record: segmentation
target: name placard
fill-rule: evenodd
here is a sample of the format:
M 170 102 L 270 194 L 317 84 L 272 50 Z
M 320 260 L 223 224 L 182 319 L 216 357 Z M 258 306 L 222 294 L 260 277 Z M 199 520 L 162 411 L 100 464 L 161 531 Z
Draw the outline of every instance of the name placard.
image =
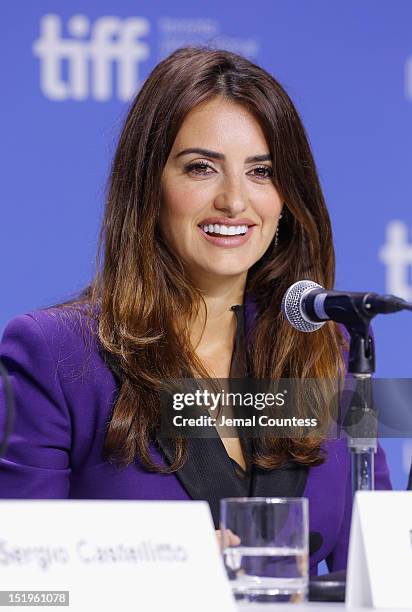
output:
M 356 492 L 352 521 L 350 540 L 346 596 L 346 608 L 370 607 L 378 609 L 405 609 L 412 610 L 412 492 L 390 491 L 379 491 L 365 492 Z
M 210 611 L 214 610 L 234 612 L 236 608 L 222 562 L 208 505 L 204 502 L 90 501 L 64 500 L 60 501 L 28 500 L 10 501 L 0 501 L 0 573 L 1 577 L 0 598 L 10 598 L 10 604 L 36 604 L 53 605 L 69 605 L 71 610 L 127 611 L 148 610 Z

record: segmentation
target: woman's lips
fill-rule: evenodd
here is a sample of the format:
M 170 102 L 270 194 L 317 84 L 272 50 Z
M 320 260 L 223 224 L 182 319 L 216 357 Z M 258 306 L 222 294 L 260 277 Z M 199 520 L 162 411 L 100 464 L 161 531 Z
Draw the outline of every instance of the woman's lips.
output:
M 198 226 L 198 229 L 202 236 L 210 243 L 223 248 L 231 248 L 240 246 L 246 243 L 250 238 L 256 226 L 249 226 L 247 232 L 243 235 L 236 235 L 230 236 L 226 235 L 218 236 L 212 236 L 204 231 L 203 228 Z

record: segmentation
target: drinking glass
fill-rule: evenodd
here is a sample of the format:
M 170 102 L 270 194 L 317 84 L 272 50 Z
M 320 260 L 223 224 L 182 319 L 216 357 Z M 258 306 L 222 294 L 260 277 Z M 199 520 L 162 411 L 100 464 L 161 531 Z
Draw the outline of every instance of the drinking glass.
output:
M 226 498 L 221 500 L 220 512 L 221 546 L 225 566 L 235 599 L 242 602 L 303 602 L 307 600 L 308 586 L 308 500 L 304 498 Z

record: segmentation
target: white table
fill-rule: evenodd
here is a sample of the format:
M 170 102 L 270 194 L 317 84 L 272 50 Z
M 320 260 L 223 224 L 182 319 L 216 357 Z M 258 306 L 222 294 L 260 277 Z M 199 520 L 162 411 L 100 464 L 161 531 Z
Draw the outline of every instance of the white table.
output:
M 269 604 L 262 603 L 242 604 L 238 604 L 237 609 L 241 612 L 279 612 L 283 609 L 283 612 L 344 612 L 346 609 L 344 603 L 323 603 L 309 602 L 305 604 L 289 604 L 285 603 Z M 352 608 L 350 612 L 371 612 L 372 608 Z M 405 612 L 405 607 L 403 610 L 397 609 L 388 609 L 384 612 Z
M 268 604 L 262 603 L 242 604 L 238 604 L 237 608 L 241 612 L 278 612 L 283 609 L 284 612 L 342 612 L 346 609 L 343 603 L 321 603 L 309 602 L 305 604 L 298 604 L 276 603 Z

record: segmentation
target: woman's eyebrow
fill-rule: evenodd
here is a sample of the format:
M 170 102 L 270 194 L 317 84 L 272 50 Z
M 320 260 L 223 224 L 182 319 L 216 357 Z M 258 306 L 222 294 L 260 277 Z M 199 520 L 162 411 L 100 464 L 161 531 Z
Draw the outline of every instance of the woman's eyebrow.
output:
M 225 156 L 221 153 L 215 152 L 207 149 L 199 148 L 188 148 L 178 153 L 175 158 L 188 154 L 193 154 L 193 153 L 220 160 L 225 160 Z M 245 162 L 248 163 L 252 162 L 256 162 L 271 161 L 273 157 L 269 154 L 264 154 L 260 155 L 257 155 L 246 158 Z

